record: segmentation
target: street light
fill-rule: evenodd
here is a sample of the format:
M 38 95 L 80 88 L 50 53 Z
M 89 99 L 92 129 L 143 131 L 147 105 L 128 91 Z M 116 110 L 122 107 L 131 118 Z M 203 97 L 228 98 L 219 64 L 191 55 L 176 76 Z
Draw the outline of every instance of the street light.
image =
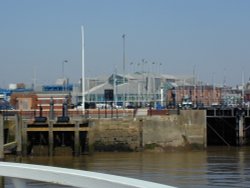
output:
M 62 63 L 62 77 L 64 80 L 64 64 L 68 62 L 68 60 L 64 60 Z
M 133 67 L 131 69 L 131 73 L 134 74 L 135 72 L 135 66 L 134 68 L 135 64 L 134 62 L 130 62 L 130 66 Z
M 161 72 L 161 69 L 162 63 L 159 63 L 158 66 L 158 74 L 162 73 Z
M 68 62 L 68 60 L 64 60 L 62 63 L 62 72 L 63 86 L 63 90 L 65 90 L 65 82 L 64 69 L 64 64 Z M 67 82 L 67 81 L 66 80 L 66 82 Z

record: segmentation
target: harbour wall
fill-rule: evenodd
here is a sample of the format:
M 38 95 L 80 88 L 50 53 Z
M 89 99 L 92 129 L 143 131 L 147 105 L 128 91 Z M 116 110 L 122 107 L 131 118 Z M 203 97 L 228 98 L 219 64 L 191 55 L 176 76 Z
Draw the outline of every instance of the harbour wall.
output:
M 126 119 L 96 119 L 90 120 L 90 128 L 88 134 L 89 147 L 97 151 L 126 150 L 126 149 L 134 151 L 141 150 L 153 150 L 162 151 L 171 149 L 196 148 L 206 148 L 206 110 L 186 110 L 184 111 L 180 111 L 180 114 L 159 116 L 145 116 Z
M 58 155 L 59 151 L 67 149 L 71 153 L 78 155 L 82 153 L 96 151 L 166 151 L 180 149 L 193 149 L 191 148 L 201 149 L 206 148 L 207 144 L 206 133 L 206 110 L 181 110 L 180 113 L 148 116 L 143 115 L 123 118 L 104 118 L 72 119 L 68 122 L 61 123 L 54 120 L 49 120 L 43 123 L 37 123 L 27 119 L 23 119 L 19 116 L 16 116 L 7 121 L 2 121 L 0 125 L 4 125 L 7 134 L 1 136 L 1 139 L 5 138 L 5 143 L 16 143 L 17 149 L 17 153 L 25 155 L 29 154 L 30 143 L 32 146 L 32 154 L 37 155 L 36 150 L 39 154 L 50 155 Z M 58 143 L 58 137 L 65 142 Z M 3 142 L 0 149 L 3 153 Z

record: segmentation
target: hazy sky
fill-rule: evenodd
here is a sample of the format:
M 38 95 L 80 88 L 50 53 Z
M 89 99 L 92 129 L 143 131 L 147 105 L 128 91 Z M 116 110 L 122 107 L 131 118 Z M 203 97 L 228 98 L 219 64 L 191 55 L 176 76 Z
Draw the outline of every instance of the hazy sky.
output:
M 0 0 L 0 87 L 4 87 L 11 83 L 23 82 L 27 84 L 31 83 L 35 76 L 38 84 L 46 84 L 55 83 L 56 79 L 62 76 L 63 61 L 68 59 L 68 63 L 64 63 L 64 74 L 69 77 L 71 82 L 77 82 L 81 76 L 81 24 L 85 29 L 85 68 L 87 77 L 112 74 L 117 67 L 118 73 L 122 73 L 123 53 L 123 42 L 122 35 L 126 34 L 125 42 L 126 62 L 126 73 L 135 70 L 149 70 L 162 73 L 177 75 L 190 75 L 194 73 L 201 80 L 207 83 L 213 83 L 221 84 L 234 85 L 242 83 L 242 72 L 246 82 L 250 76 L 250 0 L 87 0 Z M 142 69 L 141 63 L 143 58 L 148 62 Z

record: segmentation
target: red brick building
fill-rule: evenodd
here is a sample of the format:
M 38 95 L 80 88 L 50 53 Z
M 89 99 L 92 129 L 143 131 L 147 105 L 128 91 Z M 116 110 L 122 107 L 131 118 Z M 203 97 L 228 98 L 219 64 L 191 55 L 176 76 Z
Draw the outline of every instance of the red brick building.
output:
M 52 101 L 55 110 L 60 109 L 62 109 L 63 104 L 65 101 L 65 99 L 67 99 L 67 103 L 70 104 L 71 104 L 71 98 L 70 98 L 68 93 L 44 93 L 26 92 L 19 92 L 15 93 L 12 93 L 10 100 L 11 105 L 15 107 L 16 109 L 21 110 L 30 110 L 39 109 L 41 105 L 44 111 L 50 109 L 50 105 Z
M 10 104 L 15 108 L 21 110 L 27 110 L 36 109 L 37 107 L 37 97 L 36 93 L 32 92 L 15 92 L 17 93 L 12 93 L 10 97 Z
M 204 85 L 200 86 L 177 86 L 167 91 L 167 102 L 168 104 L 172 104 L 175 99 L 175 104 L 183 104 L 184 102 L 188 102 L 192 103 L 193 106 L 198 105 L 209 106 L 213 105 L 220 104 L 222 99 L 222 88 L 220 87 L 216 87 L 209 85 Z

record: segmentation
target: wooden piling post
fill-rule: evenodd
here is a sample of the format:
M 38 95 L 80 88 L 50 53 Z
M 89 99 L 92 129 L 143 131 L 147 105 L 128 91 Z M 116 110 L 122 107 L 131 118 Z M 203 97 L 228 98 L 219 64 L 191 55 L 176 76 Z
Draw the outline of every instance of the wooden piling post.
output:
M 4 115 L 0 114 L 0 161 L 3 161 L 4 159 L 4 123 L 3 116 Z M 0 186 L 3 187 L 4 187 L 4 178 L 2 177 L 0 177 Z
M 23 121 L 22 119 L 21 123 L 22 137 L 22 154 L 25 156 L 27 156 L 28 139 L 27 136 L 28 138 L 27 129 L 27 121 Z
M 76 121 L 75 124 L 74 140 L 74 154 L 75 156 L 79 156 L 80 154 L 80 137 L 79 139 L 80 132 L 79 130 L 80 126 L 79 121 Z
M 139 150 L 142 151 L 144 146 L 143 141 L 143 122 L 144 124 L 143 119 L 140 119 L 139 122 Z
M 54 144 L 53 140 L 54 142 L 53 127 L 54 121 L 50 120 L 49 123 L 49 134 L 48 132 L 49 136 L 49 149 L 48 153 L 49 151 L 49 156 L 53 156 L 54 154 Z
M 0 187 L 4 188 L 4 177 L 0 177 Z
M 243 109 L 236 109 L 236 114 L 235 112 L 236 118 L 236 129 L 235 127 L 236 133 L 236 145 L 239 146 L 245 145 L 244 144 L 244 114 L 242 110 Z
M 4 115 L 0 114 L 0 161 L 3 161 L 4 157 L 4 123 L 3 116 Z
M 15 116 L 15 124 L 16 128 L 15 139 L 17 143 L 17 155 L 20 156 L 22 155 L 22 132 L 21 125 L 22 121 L 19 115 L 17 113 Z
M 239 118 L 239 131 L 238 129 L 239 133 L 239 144 L 240 146 L 244 145 L 244 125 L 243 127 L 244 123 L 244 117 L 241 115 Z

